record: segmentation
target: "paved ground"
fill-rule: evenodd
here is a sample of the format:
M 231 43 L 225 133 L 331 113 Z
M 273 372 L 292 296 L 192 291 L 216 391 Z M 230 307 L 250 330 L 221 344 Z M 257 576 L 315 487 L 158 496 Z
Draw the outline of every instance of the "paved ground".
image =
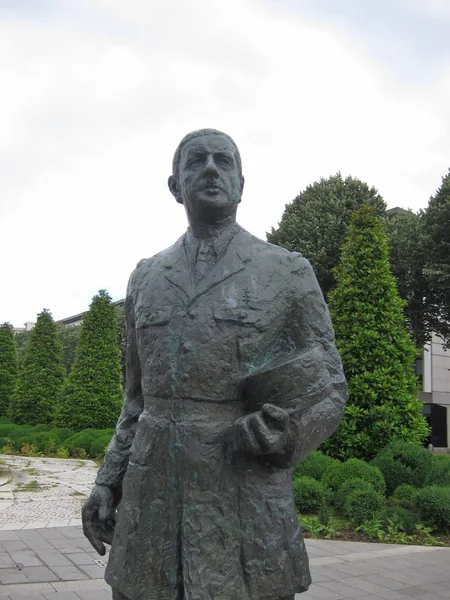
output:
M 327 541 L 307 540 L 307 544 L 314 582 L 309 592 L 298 596 L 298 600 L 436 600 L 450 599 L 450 549 Z M 105 562 L 93 550 L 83 535 L 80 527 L 39 528 L 13 531 L 0 530 L 0 600 L 107 600 L 111 598 L 110 590 L 103 580 Z
M 80 525 L 80 507 L 92 488 L 98 466 L 92 461 L 84 460 L 45 458 L 32 458 L 17 456 L 0 455 L 2 470 L 0 474 L 0 529 L 16 529 L 73 525 Z
M 105 563 L 103 558 L 97 555 L 83 535 L 79 522 L 80 507 L 95 478 L 96 466 L 94 462 L 51 459 L 34 459 L 0 456 L 9 463 L 11 476 L 0 479 L 0 600 L 111 600 L 111 593 L 103 578 Z M 315 540 L 306 540 L 314 583 L 308 592 L 298 596 L 296 600 L 450 600 L 450 548 L 387 545 Z

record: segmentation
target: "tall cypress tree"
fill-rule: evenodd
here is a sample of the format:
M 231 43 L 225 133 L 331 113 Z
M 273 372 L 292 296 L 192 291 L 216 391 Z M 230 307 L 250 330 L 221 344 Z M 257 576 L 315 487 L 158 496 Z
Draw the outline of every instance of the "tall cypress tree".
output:
M 0 328 L 0 417 L 6 416 L 9 411 L 9 407 L 12 399 L 17 382 L 18 370 L 18 352 L 16 343 L 14 337 L 12 326 L 5 322 Z
M 88 428 L 107 428 L 115 425 L 119 415 L 123 399 L 120 354 L 117 338 L 117 323 L 115 311 L 110 298 L 106 291 L 102 290 L 93 299 L 89 310 L 83 317 L 75 360 L 61 395 L 56 418 L 57 424 L 77 430 Z
M 37 317 L 36 325 L 31 331 L 23 360 L 21 364 L 16 390 L 11 402 L 10 415 L 14 422 L 21 424 L 47 424 L 53 420 L 56 403 L 62 387 L 65 375 L 65 371 L 62 362 L 60 341 L 57 334 L 56 325 L 49 310 L 45 309 Z
M 418 387 L 414 371 L 416 351 L 413 341 L 407 330 L 403 310 L 404 303 L 399 297 L 395 280 L 390 270 L 386 238 L 381 220 L 374 216 L 372 207 L 363 206 L 355 212 L 341 254 L 341 262 L 335 270 L 336 286 L 329 296 L 329 304 L 336 335 L 336 342 L 342 357 L 346 376 L 349 384 L 349 399 L 345 414 L 338 431 L 324 445 L 324 449 L 331 455 L 345 459 L 351 457 L 370 459 L 391 440 L 398 439 L 419 444 L 427 437 L 428 429 L 422 414 L 422 405 L 417 396 Z

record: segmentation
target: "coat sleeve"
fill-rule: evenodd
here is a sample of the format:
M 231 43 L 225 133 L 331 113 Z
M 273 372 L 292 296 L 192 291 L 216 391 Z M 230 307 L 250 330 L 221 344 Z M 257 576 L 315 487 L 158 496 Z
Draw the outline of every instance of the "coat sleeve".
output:
M 125 397 L 121 412 L 116 427 L 115 433 L 108 447 L 102 464 L 97 475 L 96 484 L 111 487 L 120 498 L 121 495 L 122 483 L 128 464 L 130 450 L 136 431 L 139 417 L 143 410 L 143 397 L 141 383 L 141 371 L 136 338 L 134 300 L 139 274 L 139 264 L 129 281 L 125 303 L 125 314 L 127 343 Z
M 306 369 L 303 375 L 302 392 L 295 397 L 291 404 L 290 416 L 290 438 L 285 452 L 274 455 L 265 456 L 264 460 L 279 468 L 289 468 L 305 458 L 309 452 L 313 451 L 337 429 L 343 414 L 348 395 L 346 381 L 339 353 L 336 347 L 334 333 L 329 312 L 314 272 L 309 262 L 298 254 L 293 254 L 292 259 L 293 263 L 289 284 L 285 298 L 285 317 L 280 339 L 280 348 L 282 355 L 287 352 L 286 356 L 291 361 L 297 354 L 300 358 L 307 351 L 313 349 L 318 361 L 324 361 L 321 365 L 323 371 L 328 372 L 329 380 L 325 396 L 318 393 L 316 403 L 305 402 L 304 392 L 305 388 L 312 389 L 317 385 L 316 381 L 307 381 L 313 378 L 319 369 Z M 285 378 L 285 385 L 292 394 L 292 382 Z

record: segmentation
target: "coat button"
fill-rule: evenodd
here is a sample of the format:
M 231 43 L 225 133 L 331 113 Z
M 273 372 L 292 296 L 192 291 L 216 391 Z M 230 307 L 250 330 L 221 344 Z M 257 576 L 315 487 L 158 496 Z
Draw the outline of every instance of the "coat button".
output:
M 183 344 L 182 342 L 182 351 L 183 353 L 187 353 L 191 351 L 192 347 L 192 344 L 188 342 L 184 342 Z
M 190 311 L 189 310 L 188 315 L 190 319 L 195 319 L 196 315 L 196 312 L 194 311 Z
M 186 380 L 187 382 L 190 378 L 189 374 L 185 372 L 181 376 L 182 381 L 186 382 Z

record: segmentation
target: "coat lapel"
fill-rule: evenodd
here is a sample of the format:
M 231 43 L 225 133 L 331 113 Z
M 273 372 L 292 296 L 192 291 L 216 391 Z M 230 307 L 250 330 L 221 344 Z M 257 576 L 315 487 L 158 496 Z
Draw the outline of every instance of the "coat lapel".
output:
M 184 241 L 185 236 L 183 235 L 175 244 L 172 249 L 168 254 L 163 264 L 164 277 L 168 281 L 182 291 L 189 297 L 192 295 L 192 287 L 188 263 Z

